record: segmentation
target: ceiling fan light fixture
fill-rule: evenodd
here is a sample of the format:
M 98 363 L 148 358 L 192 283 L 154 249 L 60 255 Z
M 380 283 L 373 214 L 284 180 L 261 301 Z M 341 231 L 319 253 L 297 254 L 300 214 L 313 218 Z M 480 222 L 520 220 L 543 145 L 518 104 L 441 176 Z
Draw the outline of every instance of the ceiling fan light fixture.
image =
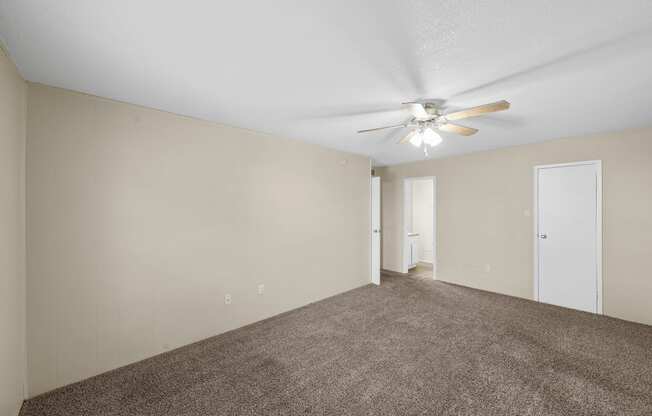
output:
M 410 128 L 409 133 L 401 138 L 397 143 L 402 144 L 409 143 L 418 148 L 423 148 L 424 153 L 428 158 L 429 147 L 435 147 L 442 143 L 442 138 L 436 130 L 463 136 L 471 136 L 478 132 L 477 129 L 456 124 L 449 121 L 480 116 L 484 114 L 507 110 L 511 104 L 505 100 L 465 109 L 450 113 L 441 113 L 441 102 L 418 102 L 412 101 L 402 103 L 412 105 L 412 117 L 403 123 L 381 127 L 359 130 L 358 133 L 364 133 L 396 128 Z
M 435 132 L 432 128 L 426 128 L 420 135 L 421 137 L 423 142 L 431 146 L 432 147 L 434 147 L 438 145 L 442 142 L 442 139 L 440 135 Z
M 409 142 L 416 147 L 420 147 L 423 142 L 423 136 L 421 132 L 416 130 L 410 139 Z

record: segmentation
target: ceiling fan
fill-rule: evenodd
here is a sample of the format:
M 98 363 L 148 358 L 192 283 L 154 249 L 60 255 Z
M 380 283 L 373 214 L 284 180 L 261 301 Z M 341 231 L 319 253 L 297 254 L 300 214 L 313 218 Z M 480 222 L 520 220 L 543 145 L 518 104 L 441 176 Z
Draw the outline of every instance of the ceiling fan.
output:
M 446 114 L 442 114 L 440 106 L 432 102 L 405 102 L 404 105 L 411 105 L 412 109 L 413 117 L 406 122 L 399 124 L 363 130 L 359 130 L 358 133 L 363 133 L 394 128 L 409 128 L 412 130 L 398 142 L 399 144 L 410 143 L 417 147 L 423 146 L 425 155 L 428 156 L 428 146 L 433 147 L 441 143 L 443 138 L 434 130 L 438 130 L 468 136 L 478 133 L 478 129 L 467 127 L 452 123 L 450 122 L 466 118 L 478 116 L 483 114 L 507 110 L 511 106 L 508 101 L 502 100 L 492 103 L 478 106 Z

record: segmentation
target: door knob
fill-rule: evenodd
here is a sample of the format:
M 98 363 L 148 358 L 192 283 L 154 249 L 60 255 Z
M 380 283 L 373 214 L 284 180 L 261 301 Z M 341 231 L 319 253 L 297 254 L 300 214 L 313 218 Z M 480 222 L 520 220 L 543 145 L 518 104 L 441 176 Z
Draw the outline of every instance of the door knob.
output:
M 541 239 L 547 239 L 547 234 L 540 234 L 537 236 Z

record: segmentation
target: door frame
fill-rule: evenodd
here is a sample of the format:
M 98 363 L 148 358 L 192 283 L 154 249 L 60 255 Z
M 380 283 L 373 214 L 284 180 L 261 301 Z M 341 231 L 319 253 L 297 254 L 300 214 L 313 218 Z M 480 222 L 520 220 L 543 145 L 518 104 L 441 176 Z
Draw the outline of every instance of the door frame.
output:
M 432 254 L 433 258 L 432 265 L 433 275 L 432 277 L 435 281 L 437 274 L 437 214 L 437 181 L 436 176 L 424 176 L 420 177 L 409 177 L 403 178 L 403 210 L 401 232 L 402 232 L 401 241 L 402 246 L 401 273 L 408 273 L 409 259 L 408 260 L 409 246 L 409 242 L 407 236 L 407 225 L 409 221 L 409 212 L 407 208 L 412 206 L 412 201 L 411 199 L 412 193 L 408 191 L 408 184 L 415 180 L 432 180 L 433 188 L 433 210 L 432 214 L 433 218 L 433 241 Z
M 602 206 L 603 202 L 602 187 L 602 160 L 591 160 L 556 164 L 538 165 L 533 167 L 534 176 L 533 179 L 534 199 L 533 207 L 534 231 L 533 236 L 534 268 L 533 272 L 534 280 L 534 300 L 539 302 L 539 239 L 538 219 L 539 215 L 538 184 L 539 171 L 544 169 L 575 166 L 592 165 L 596 167 L 596 248 L 597 311 L 596 314 L 603 314 L 603 275 L 602 270 L 603 266 L 602 239 Z

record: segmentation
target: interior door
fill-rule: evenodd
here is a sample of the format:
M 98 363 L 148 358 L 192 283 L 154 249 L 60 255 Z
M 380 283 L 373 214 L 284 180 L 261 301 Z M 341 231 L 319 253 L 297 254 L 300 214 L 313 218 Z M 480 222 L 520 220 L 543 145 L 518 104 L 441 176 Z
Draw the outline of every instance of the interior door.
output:
M 537 168 L 537 210 L 538 294 L 540 302 L 596 313 L 598 312 L 598 203 L 598 175 L 599 164 L 595 163 L 544 167 Z
M 380 177 L 371 177 L 371 228 L 372 232 L 371 239 L 371 282 L 380 285 L 380 252 L 381 248 L 380 207 L 381 200 L 380 189 Z

